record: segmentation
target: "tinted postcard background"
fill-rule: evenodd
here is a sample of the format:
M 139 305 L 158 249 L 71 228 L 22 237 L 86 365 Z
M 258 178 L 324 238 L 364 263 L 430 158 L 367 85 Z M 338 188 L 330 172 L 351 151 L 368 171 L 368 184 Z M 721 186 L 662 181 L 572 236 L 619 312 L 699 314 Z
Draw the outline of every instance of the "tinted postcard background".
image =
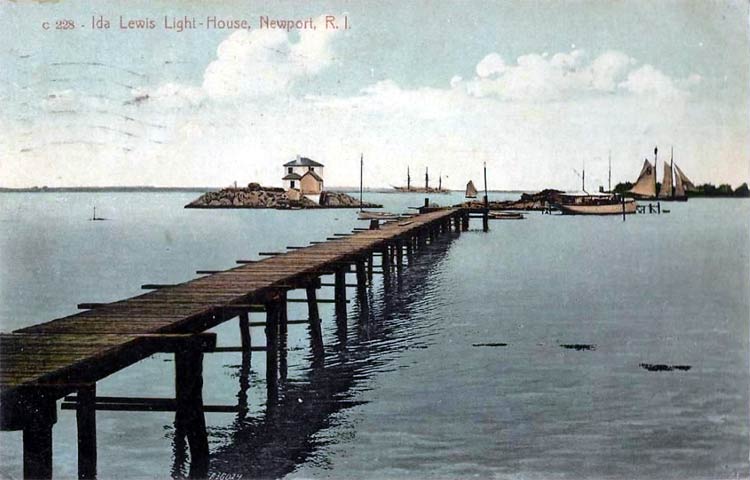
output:
M 735 2 L 60 2 L 0 3 L 0 188 L 135 186 L 190 187 L 195 191 L 20 191 L 0 193 L 0 326 L 3 333 L 73 313 L 78 302 L 113 301 L 142 293 L 141 284 L 184 282 L 202 268 L 226 269 L 238 259 L 307 243 L 360 225 L 353 211 L 183 210 L 205 188 L 250 183 L 281 186 L 282 165 L 300 154 L 324 163 L 326 186 L 356 188 L 364 153 L 366 186 L 375 189 L 404 185 L 407 165 L 419 183 L 425 168 L 455 192 L 430 199 L 445 205 L 460 203 L 468 179 L 480 186 L 485 162 L 489 190 L 581 189 L 580 168 L 592 190 L 607 185 L 610 154 L 613 183 L 632 181 L 657 144 L 661 163 L 674 146 L 674 161 L 697 183 L 740 185 L 748 180 L 748 5 Z M 746 478 L 748 470 L 748 359 L 750 207 L 746 199 L 693 199 L 683 204 L 661 204 L 670 214 L 610 218 L 548 217 L 532 211 L 523 222 L 493 222 L 489 234 L 476 231 L 438 243 L 404 277 L 399 289 L 385 294 L 379 279 L 373 289 L 370 328 L 360 325 L 352 305 L 348 337 L 338 336 L 330 307 L 322 305 L 327 368 L 321 373 L 309 364 L 307 330 L 290 328 L 289 382 L 284 397 L 295 401 L 269 416 L 265 404 L 263 355 L 256 355 L 248 373 L 235 353 L 206 355 L 204 397 L 212 405 L 247 401 L 248 415 L 207 414 L 213 478 L 270 476 L 356 478 Z M 97 412 L 100 478 L 160 478 L 187 473 L 172 428 L 172 413 Z M 160 354 L 99 382 L 99 394 L 167 397 L 173 394 L 172 357 Z M 61 410 L 54 431 L 54 471 L 61 478 L 76 477 L 75 414 Z M 1 432 L 2 476 L 21 477 L 21 433 Z M 422 203 L 424 195 L 368 192 L 366 198 L 397 212 Z M 649 372 L 640 363 L 692 366 L 689 371 Z M 236 345 L 236 325 L 218 327 L 222 344 Z M 491 199 L 516 199 L 519 193 L 490 192 Z M 592 344 L 593 350 L 565 349 L 560 344 Z M 292 304 L 289 318 L 303 318 L 305 309 Z M 89 222 L 93 206 L 106 222 Z M 262 342 L 263 328 L 255 328 L 253 340 Z

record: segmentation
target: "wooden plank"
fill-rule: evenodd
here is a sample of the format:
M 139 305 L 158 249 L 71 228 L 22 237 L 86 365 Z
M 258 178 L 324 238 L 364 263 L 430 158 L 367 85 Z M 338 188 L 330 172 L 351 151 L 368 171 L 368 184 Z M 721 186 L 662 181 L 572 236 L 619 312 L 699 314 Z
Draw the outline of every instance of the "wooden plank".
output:
M 406 221 L 385 222 L 378 231 L 355 229 L 355 233 L 337 233 L 326 242 L 313 242 L 309 247 L 287 247 L 288 252 L 260 252 L 271 257 L 263 260 L 237 260 L 240 266 L 226 270 L 199 270 L 195 273 L 207 276 L 176 284 L 147 284 L 142 287 L 157 290 L 120 301 L 109 303 L 82 303 L 78 305 L 84 312 L 22 329 L 10 336 L 0 337 L 0 394 L 17 385 L 84 385 L 92 380 L 111 373 L 154 352 L 180 348 L 181 339 L 160 334 L 204 330 L 242 312 L 264 310 L 253 301 L 272 298 L 276 291 L 308 287 L 320 283 L 317 276 L 329 273 L 373 255 L 374 251 L 402 239 L 409 241 L 412 235 L 464 212 L 458 209 L 447 209 L 413 216 Z M 329 299 L 315 299 L 314 303 L 333 301 Z M 266 322 L 254 322 L 254 326 L 266 325 Z M 307 299 L 289 299 L 291 303 Z

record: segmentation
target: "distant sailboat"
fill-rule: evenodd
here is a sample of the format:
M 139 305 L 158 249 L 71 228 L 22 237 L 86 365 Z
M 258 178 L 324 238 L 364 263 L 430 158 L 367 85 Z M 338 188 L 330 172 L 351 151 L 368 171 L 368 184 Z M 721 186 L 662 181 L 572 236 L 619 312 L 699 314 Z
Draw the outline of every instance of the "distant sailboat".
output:
M 674 162 L 674 149 L 672 149 L 672 153 L 668 164 L 664 161 L 664 177 L 662 177 L 661 188 L 658 196 L 659 200 L 682 202 L 687 202 L 687 192 L 696 190 L 695 186 L 690 180 Z
M 467 183 L 465 197 L 468 198 L 476 198 L 478 192 L 472 181 L 471 180 Z
M 438 188 L 431 188 L 429 185 L 429 176 L 428 167 L 426 167 L 425 172 L 425 187 L 412 187 L 411 182 L 410 170 L 407 165 L 407 187 L 399 186 L 393 186 L 394 190 L 401 192 L 426 193 L 448 193 L 448 190 L 442 189 L 442 176 L 439 177 L 439 183 Z
M 94 205 L 93 209 L 93 213 L 91 218 L 90 221 L 102 221 L 107 219 L 100 217 L 98 217 L 96 215 L 96 208 Z

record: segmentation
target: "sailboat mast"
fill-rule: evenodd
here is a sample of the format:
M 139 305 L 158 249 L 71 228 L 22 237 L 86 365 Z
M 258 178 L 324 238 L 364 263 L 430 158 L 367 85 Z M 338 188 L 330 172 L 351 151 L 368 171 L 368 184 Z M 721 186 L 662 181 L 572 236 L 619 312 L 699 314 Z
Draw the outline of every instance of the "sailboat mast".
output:
M 488 200 L 487 179 L 487 175 L 486 162 L 483 162 L 484 183 L 484 188 L 485 192 L 484 199 L 485 208 L 489 207 L 488 206 Z
M 608 160 L 608 192 L 610 192 L 612 191 L 611 184 L 611 150 L 609 151 Z
M 585 192 L 585 159 L 582 163 L 582 177 L 581 175 L 582 181 L 582 191 Z
M 440 173 L 439 178 L 439 185 L 438 190 L 442 190 L 442 177 Z
M 363 207 L 363 153 L 361 153 L 360 166 L 360 211 L 362 211 Z
M 409 166 L 407 166 L 407 191 L 411 190 L 410 189 L 410 173 Z
M 657 171 L 658 173 L 657 166 L 657 160 L 658 148 L 659 147 L 655 146 L 654 151 L 654 188 L 655 186 L 654 193 L 654 198 L 657 198 Z
M 428 171 L 428 167 L 426 167 L 425 174 L 425 188 L 426 190 L 429 189 L 429 180 Z

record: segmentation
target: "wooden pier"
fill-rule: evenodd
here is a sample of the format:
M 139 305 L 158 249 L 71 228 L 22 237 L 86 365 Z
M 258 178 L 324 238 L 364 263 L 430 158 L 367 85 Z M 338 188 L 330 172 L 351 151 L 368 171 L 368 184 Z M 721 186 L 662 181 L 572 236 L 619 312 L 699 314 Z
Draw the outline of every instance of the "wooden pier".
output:
M 335 304 L 336 319 L 347 319 L 347 287 L 356 286 L 359 295 L 372 282 L 374 274 L 387 276 L 401 273 L 406 258 L 444 234 L 468 230 L 470 217 L 483 212 L 483 230 L 487 229 L 486 211 L 477 212 L 462 208 L 423 209 L 422 213 L 387 222 L 376 229 L 357 229 L 305 247 L 292 247 L 284 252 L 267 252 L 263 260 L 239 260 L 236 269 L 198 271 L 202 276 L 184 283 L 143 285 L 149 293 L 111 303 L 79 303 L 84 312 L 0 335 L 0 430 L 23 430 L 23 470 L 25 478 L 52 478 L 52 430 L 57 418 L 57 400 L 67 397 L 62 407 L 76 410 L 78 433 L 78 469 L 80 478 L 94 478 L 96 474 L 96 410 L 175 410 L 176 434 L 187 438 L 190 451 L 190 477 L 206 477 L 208 470 L 208 447 L 204 411 L 228 411 L 220 406 L 203 406 L 202 358 L 206 351 L 237 351 L 248 356 L 255 350 L 266 353 L 266 379 L 269 405 L 276 400 L 278 378 L 286 373 L 285 345 L 287 325 L 302 321 L 287 319 L 287 303 L 300 300 L 287 298 L 288 291 L 303 289 L 306 294 L 311 341 L 314 348 L 322 349 L 321 320 L 317 304 L 327 300 Z M 96 382 L 160 351 L 175 354 L 175 399 L 96 397 Z M 241 347 L 216 348 L 216 335 L 205 331 L 234 318 L 238 318 Z M 334 299 L 317 299 L 317 289 L 322 286 L 320 276 L 333 274 Z M 251 346 L 250 326 L 265 325 L 265 347 Z M 264 322 L 250 322 L 249 313 L 265 312 Z M 357 283 L 347 284 L 346 274 L 354 270 Z

